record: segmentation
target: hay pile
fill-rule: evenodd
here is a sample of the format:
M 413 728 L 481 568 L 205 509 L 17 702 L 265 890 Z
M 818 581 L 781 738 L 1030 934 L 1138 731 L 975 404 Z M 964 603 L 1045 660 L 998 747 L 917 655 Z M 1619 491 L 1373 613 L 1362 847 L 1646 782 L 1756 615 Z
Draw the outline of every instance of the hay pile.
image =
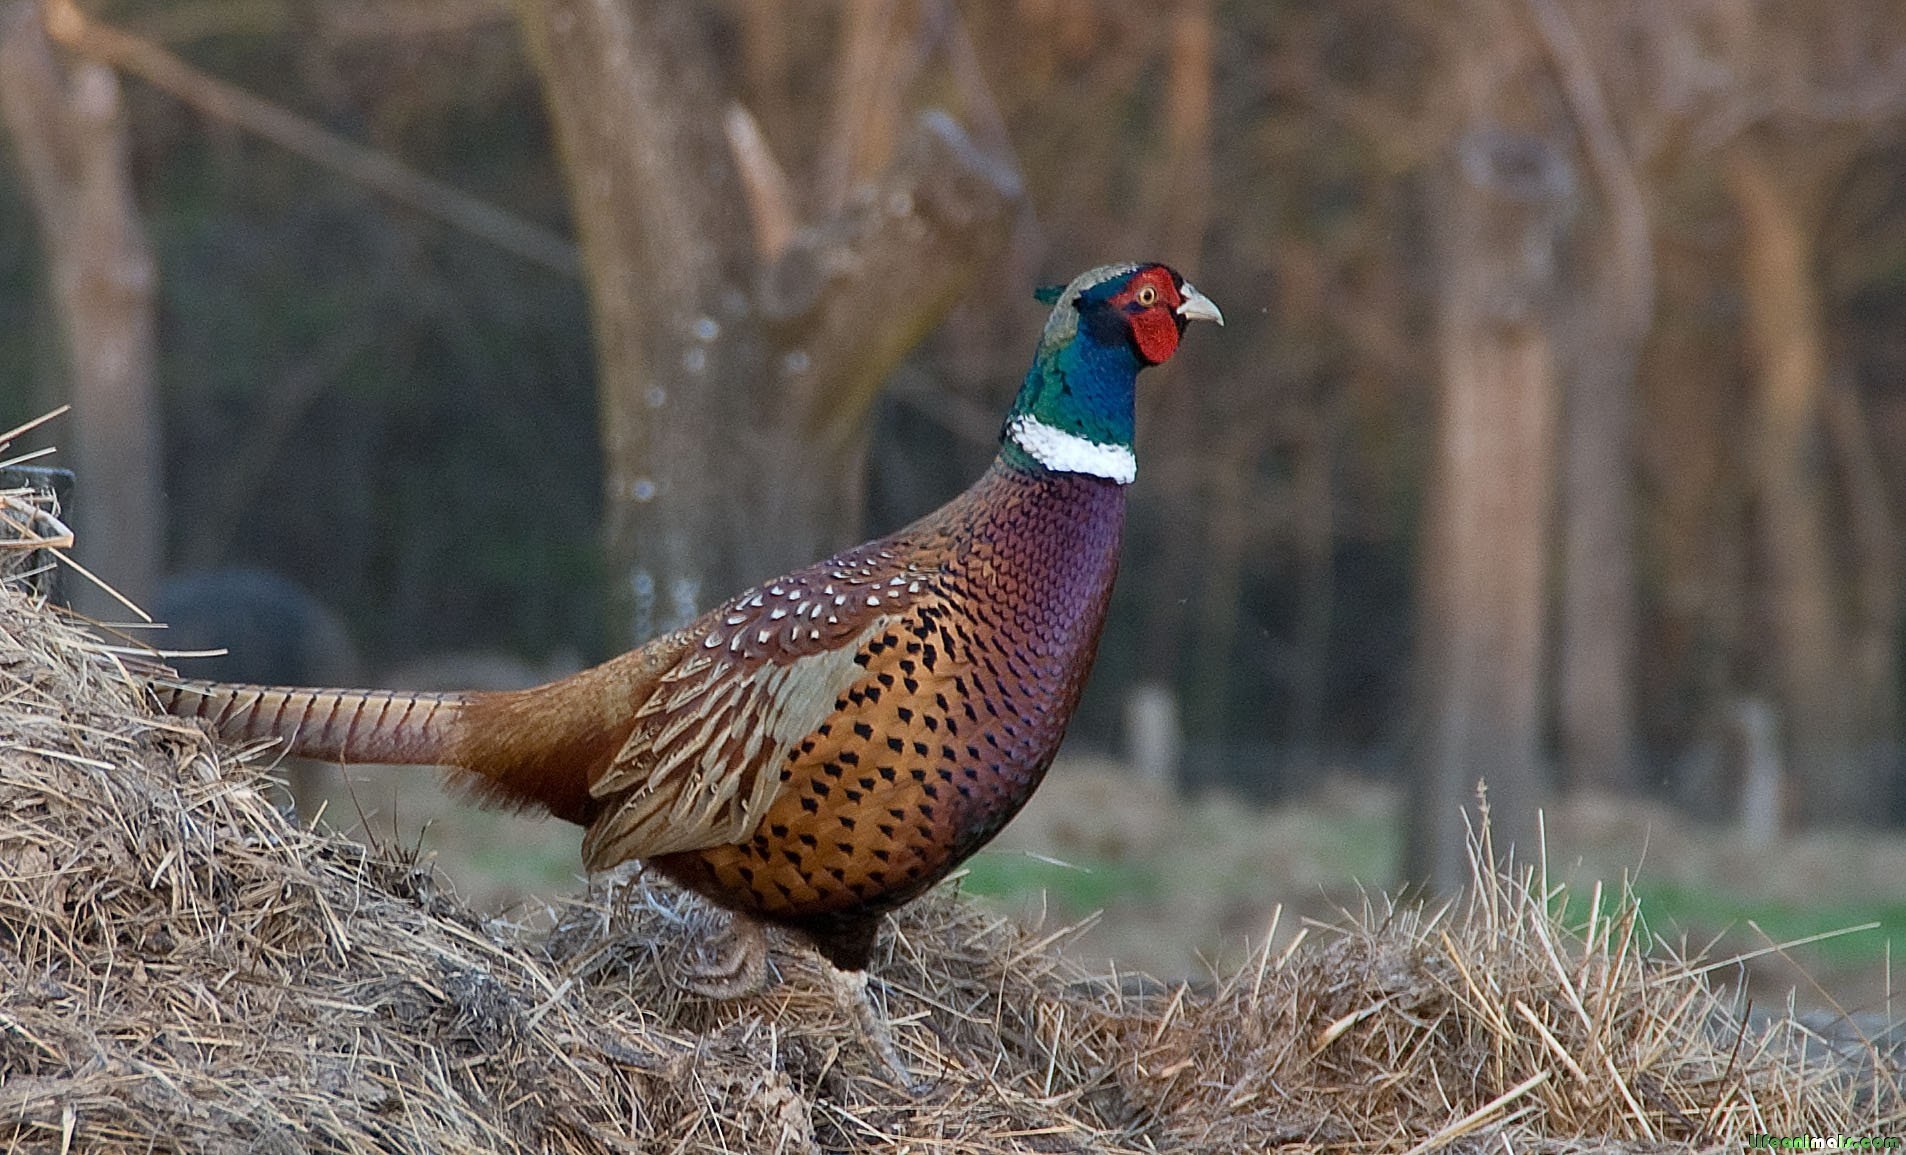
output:
M 475 917 L 401 856 L 288 825 L 260 791 L 261 770 L 181 723 L 151 716 L 110 649 L 29 598 L 16 583 L 0 591 L 0 1142 L 10 1150 L 162 1151 L 915 1152 L 941 1153 L 1487 1149 L 1737 1147 L 1747 1133 L 1885 1132 L 1904 1117 L 1892 1076 L 1843 1079 L 1795 1044 L 1790 1026 L 1747 1037 L 1698 975 L 1639 957 L 1632 909 L 1580 936 L 1566 935 L 1527 888 L 1485 878 L 1467 907 L 1435 917 L 1404 911 L 1369 916 L 1223 978 L 1208 992 L 1080 974 L 1034 933 L 985 916 L 943 892 L 908 909 L 885 936 L 875 973 L 904 1052 L 933 1088 L 919 1095 L 888 1086 L 804 955 L 776 953 L 779 981 L 758 997 L 720 1004 L 683 994 L 669 979 L 721 916 L 639 874 L 605 880 L 545 934 Z M 0 494 L 7 520 L 33 516 L 31 495 Z

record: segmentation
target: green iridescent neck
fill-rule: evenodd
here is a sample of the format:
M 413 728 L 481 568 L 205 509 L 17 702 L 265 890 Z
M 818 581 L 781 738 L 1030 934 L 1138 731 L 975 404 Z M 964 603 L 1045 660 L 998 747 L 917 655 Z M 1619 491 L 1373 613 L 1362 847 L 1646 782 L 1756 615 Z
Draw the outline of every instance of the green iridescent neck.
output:
M 1076 311 L 1062 303 L 1054 312 L 1006 421 L 1001 453 L 1005 461 L 1020 468 L 1083 472 L 1129 483 L 1134 473 L 1135 383 L 1142 363 L 1129 341 L 1103 342 L 1079 326 Z

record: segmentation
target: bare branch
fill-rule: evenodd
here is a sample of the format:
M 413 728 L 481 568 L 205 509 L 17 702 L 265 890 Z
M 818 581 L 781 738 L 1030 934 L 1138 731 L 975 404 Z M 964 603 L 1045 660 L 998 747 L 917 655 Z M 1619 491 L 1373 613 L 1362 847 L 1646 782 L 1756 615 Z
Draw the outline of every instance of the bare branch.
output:
M 156 263 L 133 197 L 129 165 L 129 141 L 119 79 L 111 68 L 87 60 L 60 67 L 32 3 L 21 2 L 0 13 L 5 42 L 0 48 L 0 110 L 26 165 L 64 337 L 75 418 L 75 456 L 88 481 L 82 514 L 83 558 L 136 600 L 152 596 L 163 560 L 163 510 L 158 500 L 160 469 L 154 382 Z
M 763 262 L 770 262 L 780 257 L 799 226 L 788 179 L 772 152 L 754 116 L 740 103 L 732 103 L 723 120 L 727 138 L 735 159 L 754 228 L 756 254 Z
M 66 135 L 58 131 L 65 114 L 60 106 L 61 82 L 51 54 L 46 51 L 44 38 L 33 25 L 37 15 L 32 3 L 21 3 L 4 12 L 4 26 L 0 26 L 0 110 L 5 116 L 17 160 L 27 178 L 33 207 L 43 218 L 40 225 L 50 233 L 65 232 L 63 215 L 70 207 L 63 190 L 71 186 L 77 165 Z
M 822 445 L 837 450 L 855 440 L 886 376 L 905 353 L 938 321 L 988 254 L 1005 238 L 1024 189 L 1012 163 L 979 150 L 947 114 L 933 109 L 921 115 L 901 156 L 881 180 L 877 197 L 860 211 L 847 213 L 804 237 L 788 255 L 795 256 L 804 243 L 815 251 L 798 255 L 826 273 L 826 308 L 810 319 L 805 349 L 810 365 L 808 380 L 826 387 L 808 396 L 805 423 Z M 915 290 L 896 299 L 891 286 L 910 275 Z M 920 268 L 935 270 L 931 278 L 917 275 Z
M 820 204 L 823 215 L 832 215 L 845 209 L 856 185 L 882 171 L 892 158 L 902 117 L 902 97 L 919 72 L 925 56 L 920 27 L 921 15 L 918 0 L 850 0 L 843 15 L 846 26 L 833 110 L 820 173 Z
M 980 65 L 980 57 L 967 28 L 952 0 L 942 0 L 935 15 L 944 43 L 947 63 L 952 73 L 959 97 L 963 122 L 969 125 L 973 141 L 986 153 L 1009 161 L 1013 153 L 1011 135 Z M 1030 213 L 1031 203 L 1029 199 L 1025 204 L 1026 211 Z
M 1645 332 L 1653 313 L 1653 257 L 1646 201 L 1635 168 L 1614 124 L 1604 93 L 1585 49 L 1564 6 L 1557 0 L 1526 0 L 1581 137 L 1591 171 L 1609 207 L 1622 301 L 1627 305 L 1626 327 L 1634 338 Z
M 52 38 L 82 55 L 142 79 L 209 116 L 237 126 L 524 259 L 569 276 L 579 275 L 580 261 L 573 243 L 535 224 L 423 174 L 388 155 L 345 140 L 305 118 L 200 71 L 158 45 L 88 17 L 69 0 L 49 0 L 46 25 Z

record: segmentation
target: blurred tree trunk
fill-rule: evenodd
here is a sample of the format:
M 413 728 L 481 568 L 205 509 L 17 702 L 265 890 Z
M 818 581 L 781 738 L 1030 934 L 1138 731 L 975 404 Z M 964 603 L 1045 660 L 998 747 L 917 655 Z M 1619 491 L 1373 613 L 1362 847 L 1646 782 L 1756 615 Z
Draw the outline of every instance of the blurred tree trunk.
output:
M 1640 354 L 1654 314 L 1654 267 L 1647 206 L 1628 148 L 1618 135 L 1594 63 L 1620 59 L 1608 40 L 1614 30 L 1605 21 L 1595 53 L 1585 46 L 1561 0 L 1529 0 L 1529 7 L 1574 122 L 1597 192 L 1606 242 L 1597 247 L 1583 298 L 1563 328 L 1566 334 L 1561 483 L 1562 549 L 1556 664 L 1557 725 L 1563 773 L 1569 787 L 1626 792 L 1636 787 L 1636 597 L 1633 417 L 1635 380 Z
M 1632 439 L 1633 390 L 1638 351 L 1647 324 L 1632 324 L 1636 286 L 1623 269 L 1602 268 L 1578 324 L 1570 327 L 1564 404 L 1562 490 L 1562 554 L 1556 664 L 1556 709 L 1562 767 L 1568 788 L 1630 793 L 1638 784 L 1635 711 L 1636 629 L 1634 470 Z
M 1206 742 L 1217 742 L 1223 736 L 1238 670 L 1239 633 L 1246 559 L 1260 548 L 1271 527 L 1263 513 L 1268 505 L 1258 483 L 1258 462 L 1264 451 L 1264 429 L 1260 426 L 1238 426 L 1215 433 L 1203 452 L 1204 475 L 1202 519 L 1185 519 L 1189 533 L 1173 536 L 1186 540 L 1187 556 L 1196 560 L 1196 599 L 1193 617 L 1193 662 L 1186 685 L 1188 699 L 1184 713 L 1190 732 Z
M 1710 808 L 1725 804 L 1722 775 L 1695 769 L 1721 766 L 1727 733 L 1782 734 L 1797 818 L 1872 818 L 1882 813 L 1897 760 L 1900 581 L 1896 527 L 1853 390 L 1832 387 L 1827 340 L 1834 324 L 1822 250 L 1845 231 L 1834 203 L 1860 150 L 1896 131 L 1906 99 L 1906 4 L 1893 0 L 1803 4 L 1773 2 L 1593 5 L 1584 0 L 1582 30 L 1597 41 L 1594 56 L 1628 72 L 1608 82 L 1638 155 L 1651 152 L 1660 187 L 1694 192 L 1690 208 L 1706 201 L 1716 174 L 1738 220 L 1738 295 L 1745 306 L 1736 337 L 1746 346 L 1747 402 L 1697 388 L 1713 368 L 1697 363 L 1691 378 L 1657 370 L 1650 395 L 1672 427 L 1654 423 L 1657 501 L 1676 525 L 1661 537 L 1667 628 L 1651 646 L 1655 670 L 1691 664 L 1682 687 L 1662 686 L 1649 696 L 1658 721 L 1677 712 L 1709 733 L 1684 762 L 1682 792 Z M 1705 301 L 1661 342 L 1681 345 L 1720 313 Z M 1720 303 L 1726 296 L 1705 261 L 1676 278 Z M 1776 725 L 1740 725 L 1764 697 L 1778 701 Z M 1713 253 L 1698 239 L 1683 252 Z
M 1321 765 L 1335 589 L 1335 502 L 1332 469 L 1339 400 L 1332 398 L 1319 403 L 1315 417 L 1300 442 L 1292 471 L 1292 518 L 1296 532 L 1298 596 L 1293 644 L 1289 744 L 1298 765 L 1314 769 Z
M 1853 705 L 1860 724 L 1860 773 L 1875 791 L 1866 802 L 1866 821 L 1873 821 L 1880 806 L 1895 801 L 1901 766 L 1899 700 L 1901 664 L 1900 634 L 1906 607 L 1906 580 L 1902 580 L 1901 545 L 1897 517 L 1872 440 L 1872 426 L 1859 393 L 1851 382 L 1835 380 L 1826 399 L 1828 434 L 1841 466 L 1853 566 L 1849 638 L 1855 694 Z
M 842 6 L 841 59 L 837 72 L 831 124 L 821 158 L 820 209 L 829 216 L 843 210 L 856 189 L 862 187 L 890 163 L 900 133 L 903 95 L 919 66 L 921 5 L 890 0 L 846 0 Z
M 1875 752 L 1896 740 L 1893 710 L 1895 660 L 1863 660 L 1840 607 L 1843 591 L 1835 551 L 1828 466 L 1826 320 L 1818 277 L 1817 231 L 1829 179 L 1844 167 L 1823 155 L 1819 136 L 1804 148 L 1770 149 L 1760 133 L 1748 133 L 1731 143 L 1724 175 L 1742 221 L 1741 256 L 1747 345 L 1755 378 L 1752 468 L 1763 579 L 1777 660 L 1778 683 L 1799 816 L 1811 820 L 1871 821 L 1884 786 Z M 1888 654 L 1896 651 L 1897 638 L 1885 637 L 1879 643 Z
M 1426 716 L 1404 862 L 1407 878 L 1445 893 L 1466 880 L 1463 813 L 1481 779 L 1487 786 L 1495 849 L 1504 856 L 1513 846 L 1526 862 L 1536 848 L 1536 813 L 1541 793 L 1547 656 L 1545 630 L 1559 390 L 1551 328 L 1555 294 L 1555 249 L 1574 182 L 1563 156 L 1537 137 L 1480 129 L 1462 139 L 1458 172 L 1441 189 L 1440 254 L 1443 270 L 1437 446 L 1421 570 L 1419 659 Z
M 1212 428 L 1206 408 L 1168 390 L 1141 390 L 1138 401 L 1146 444 L 1150 484 L 1199 510 L 1199 515 L 1172 518 L 1161 525 L 1153 588 L 1174 592 L 1151 600 L 1143 630 L 1145 653 L 1163 670 L 1185 669 L 1185 729 L 1200 743 L 1221 742 L 1229 713 L 1230 688 L 1236 677 L 1238 603 L 1246 561 L 1261 527 L 1252 518 L 1261 429 Z M 1147 175 L 1151 203 L 1145 243 L 1163 245 L 1159 255 L 1195 281 L 1210 215 L 1210 191 L 1214 33 L 1210 0 L 1177 0 L 1163 16 L 1165 77 L 1159 127 L 1163 142 Z M 1058 32 L 1058 20 L 1081 20 L 1082 5 L 1026 14 Z
M 135 204 L 128 168 L 128 141 L 117 76 L 108 67 L 83 61 L 62 68 L 46 39 L 38 4 L 18 2 L 0 13 L 0 105 L 29 191 L 52 276 L 70 375 L 75 450 L 77 555 L 104 580 L 137 603 L 151 600 L 163 563 L 163 514 L 153 326 L 156 265 Z M 82 584 L 74 587 L 80 608 L 95 614 L 124 613 Z
M 1211 0 L 1178 0 L 1170 17 L 1165 104 L 1166 117 L 1165 132 L 1166 189 L 1159 233 L 1167 250 L 1164 258 L 1191 277 L 1197 273 L 1210 214 L 1214 31 Z
M 521 23 L 540 71 L 571 184 L 598 339 L 607 481 L 606 539 L 613 594 L 623 600 L 630 642 L 681 623 L 719 597 L 858 537 L 870 408 L 883 379 L 1002 246 L 1022 192 L 1010 159 L 980 151 L 944 113 L 926 112 L 900 138 L 879 176 L 849 188 L 832 215 L 787 237 L 782 223 L 799 220 L 782 177 L 751 118 L 726 98 L 705 11 L 681 1 L 631 4 L 621 0 L 521 0 Z M 879 156 L 879 147 L 852 140 L 822 150 L 828 156 Z M 849 134 L 878 131 L 879 115 L 836 116 Z M 897 97 L 855 90 L 842 94 L 878 109 L 897 108 Z M 942 31 L 953 12 L 932 5 Z M 874 75 L 875 88 L 905 80 Z M 873 50 L 850 28 L 861 53 Z
M 599 369 L 607 494 L 606 545 L 638 638 L 689 618 L 704 601 L 702 583 L 740 568 L 721 529 L 728 515 L 717 470 L 741 458 L 745 408 L 709 381 L 736 378 L 760 368 L 759 340 L 746 305 L 751 253 L 732 239 L 743 230 L 739 178 L 720 135 L 721 97 L 697 18 L 681 4 L 629 4 L 606 0 L 554 0 L 520 5 L 523 29 L 541 73 L 567 171 L 590 292 Z M 694 372 L 682 357 L 699 350 Z
M 1740 379 L 1726 366 L 1739 360 L 1738 343 L 1712 274 L 1721 252 L 1679 245 L 1661 269 L 1662 324 L 1645 352 L 1642 376 L 1650 385 L 1638 399 L 1645 408 L 1635 430 L 1650 499 L 1645 509 L 1653 602 L 1645 635 L 1649 652 L 1642 669 L 1653 673 L 1640 695 L 1656 733 L 1677 735 L 1683 744 L 1671 769 L 1674 799 L 1685 812 L 1703 821 L 1724 822 L 1734 814 L 1737 794 L 1728 776 L 1730 740 L 1743 696 L 1752 690 L 1747 668 L 1758 631 L 1753 622 L 1744 448 L 1751 440 Z

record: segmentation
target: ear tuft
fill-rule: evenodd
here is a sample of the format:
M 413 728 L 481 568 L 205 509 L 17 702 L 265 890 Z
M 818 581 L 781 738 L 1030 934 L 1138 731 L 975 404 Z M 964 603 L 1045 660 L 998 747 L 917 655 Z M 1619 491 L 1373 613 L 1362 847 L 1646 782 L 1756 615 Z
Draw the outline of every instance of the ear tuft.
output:
M 1067 285 L 1061 284 L 1054 284 L 1038 287 L 1034 292 L 1033 296 L 1038 302 L 1048 305 L 1054 305 L 1059 301 Z

